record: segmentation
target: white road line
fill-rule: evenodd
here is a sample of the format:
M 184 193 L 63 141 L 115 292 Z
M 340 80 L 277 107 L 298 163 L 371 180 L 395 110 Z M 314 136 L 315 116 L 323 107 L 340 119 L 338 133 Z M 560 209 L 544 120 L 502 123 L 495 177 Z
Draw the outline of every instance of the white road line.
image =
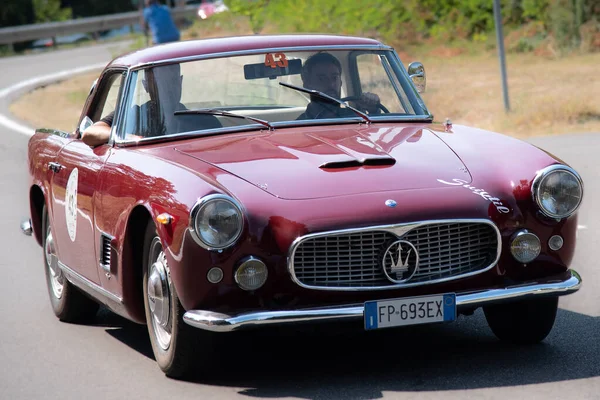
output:
M 0 125 L 2 125 L 6 127 L 11 130 L 30 136 L 31 136 L 35 133 L 34 129 L 18 123 L 12 120 L 4 115 L 0 114 Z
M 8 87 L 0 90 L 0 99 L 1 99 L 16 91 L 26 88 L 33 88 L 82 73 L 94 70 L 103 69 L 106 65 L 106 63 L 101 63 L 72 69 L 39 77 L 28 79 Z M 34 134 L 35 130 L 11 119 L 10 117 L 0 114 L 0 124 L 11 130 L 30 136 Z

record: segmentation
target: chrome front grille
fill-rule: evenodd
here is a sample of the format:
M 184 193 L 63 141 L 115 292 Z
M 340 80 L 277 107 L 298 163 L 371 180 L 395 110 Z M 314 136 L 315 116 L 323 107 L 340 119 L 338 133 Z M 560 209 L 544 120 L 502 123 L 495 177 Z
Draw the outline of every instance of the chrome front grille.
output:
M 292 250 L 290 261 L 290 270 L 297 283 L 305 287 L 342 290 L 355 289 L 384 289 L 393 286 L 410 286 L 452 279 L 481 272 L 495 264 L 499 256 L 499 231 L 489 222 L 456 222 L 442 223 L 436 222 L 380 227 L 368 230 L 333 232 L 329 234 L 319 234 L 300 239 Z M 417 270 L 409 281 L 399 284 L 391 282 L 383 272 L 382 265 L 383 254 L 389 245 L 399 239 L 410 241 L 419 253 L 419 264 Z

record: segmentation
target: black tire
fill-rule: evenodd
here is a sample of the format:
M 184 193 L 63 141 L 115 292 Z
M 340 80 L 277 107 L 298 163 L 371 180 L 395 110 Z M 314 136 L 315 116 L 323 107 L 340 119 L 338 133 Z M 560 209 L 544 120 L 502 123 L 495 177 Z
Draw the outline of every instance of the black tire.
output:
M 494 334 L 501 340 L 511 342 L 517 344 L 534 344 L 543 341 L 552 330 L 555 320 L 558 307 L 558 296 L 538 299 L 522 301 L 511 303 L 495 305 L 484 307 L 485 316 L 490 327 Z
M 179 300 L 175 287 L 170 278 L 170 274 L 159 237 L 153 224 L 149 223 L 145 233 L 143 267 L 143 291 L 146 320 L 152 348 L 156 360 L 161 370 L 169 377 L 178 379 L 186 377 L 195 369 L 202 366 L 201 361 L 210 361 L 208 354 L 211 348 L 211 333 L 200 331 L 186 324 L 183 320 L 185 310 Z M 160 296 L 157 295 L 158 291 L 153 289 L 154 300 L 152 306 L 156 309 L 169 310 L 168 317 L 164 317 L 164 313 L 153 312 L 150 306 L 149 291 L 149 276 L 158 269 L 152 265 L 158 261 L 163 264 L 166 274 L 166 280 L 165 285 L 161 285 L 161 291 Z M 159 298 L 169 298 L 169 303 L 163 308 L 159 307 L 160 302 Z M 197 359 L 196 354 L 202 355 L 202 360 Z M 164 296 L 166 288 L 168 291 L 167 296 Z M 202 353 L 199 352 L 202 345 Z
M 69 282 L 57 266 L 51 269 L 51 264 L 58 262 L 52 243 L 52 231 L 47 212 L 46 206 L 44 206 L 42 214 L 42 240 L 43 256 L 47 287 L 53 312 L 61 321 L 74 323 L 81 322 L 89 322 L 94 318 L 100 305 L 85 295 Z

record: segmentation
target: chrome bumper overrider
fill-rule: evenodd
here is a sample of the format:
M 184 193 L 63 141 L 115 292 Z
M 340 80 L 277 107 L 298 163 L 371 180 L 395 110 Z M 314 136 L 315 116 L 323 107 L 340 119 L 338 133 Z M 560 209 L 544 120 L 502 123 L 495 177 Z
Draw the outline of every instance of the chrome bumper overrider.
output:
M 31 236 L 33 231 L 31 219 L 26 219 L 22 221 L 20 226 L 23 233 L 28 236 Z
M 186 312 L 183 317 L 186 323 L 200 329 L 216 332 L 226 332 L 270 324 L 288 324 L 313 321 L 358 320 L 363 318 L 364 304 L 352 304 L 344 306 L 291 310 L 253 312 L 231 315 L 201 310 L 191 310 Z M 558 296 L 567 295 L 575 292 L 580 288 L 582 280 L 579 274 L 572 269 L 562 274 L 503 288 L 486 290 L 468 293 L 456 293 L 456 299 L 457 309 L 471 309 L 490 304 L 520 300 L 545 296 Z

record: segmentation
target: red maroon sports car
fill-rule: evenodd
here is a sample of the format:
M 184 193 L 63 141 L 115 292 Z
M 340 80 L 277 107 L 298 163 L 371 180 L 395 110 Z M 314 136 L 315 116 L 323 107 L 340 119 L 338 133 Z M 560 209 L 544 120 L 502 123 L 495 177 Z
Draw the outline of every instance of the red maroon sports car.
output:
M 29 142 L 30 200 L 31 216 L 21 227 L 42 245 L 49 295 L 56 316 L 66 322 L 93 317 L 100 303 L 130 320 L 147 325 L 157 363 L 168 376 L 183 376 L 194 363 L 210 364 L 210 341 L 221 332 L 278 324 L 319 321 L 355 320 L 357 329 L 373 330 L 406 325 L 449 322 L 482 306 L 491 329 L 502 340 L 529 344 L 545 339 L 554 323 L 559 297 L 579 290 L 581 277 L 569 267 L 575 248 L 578 209 L 584 192 L 580 175 L 559 159 L 531 145 L 503 135 L 434 121 L 419 93 L 426 88 L 424 66 L 416 62 L 405 68 L 394 49 L 375 40 L 340 36 L 298 35 L 239 37 L 180 42 L 148 48 L 119 57 L 108 64 L 93 87 L 82 111 L 78 131 L 83 132 L 92 122 L 103 119 L 112 123 L 109 142 L 92 148 L 71 133 L 40 128 Z

